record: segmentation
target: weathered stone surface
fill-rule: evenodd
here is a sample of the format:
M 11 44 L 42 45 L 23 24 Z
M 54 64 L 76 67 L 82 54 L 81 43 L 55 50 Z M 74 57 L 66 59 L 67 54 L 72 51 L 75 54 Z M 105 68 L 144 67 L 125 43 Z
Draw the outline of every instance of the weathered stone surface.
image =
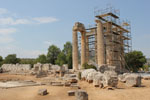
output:
M 142 75 L 142 78 L 145 80 L 150 80 L 150 75 L 146 74 L 148 75 Z
M 101 73 L 99 72 L 92 72 L 87 75 L 87 79 L 86 79 L 89 83 L 93 82 L 94 77 L 99 74 Z
M 31 65 L 29 64 L 3 64 L 1 68 L 2 68 L 4 72 L 27 72 L 31 70 Z
M 43 64 L 42 66 L 42 70 L 45 71 L 46 71 L 50 70 L 51 64 Z
M 99 72 L 99 73 L 94 76 L 93 81 L 93 85 L 96 87 L 101 87 L 102 88 L 103 87 L 103 83 L 102 80 L 103 82 L 103 77 L 104 77 L 102 73 Z
M 38 95 L 42 95 L 43 96 L 48 94 L 47 89 L 41 89 L 39 90 L 38 91 Z
M 33 71 L 37 72 L 40 71 L 49 71 L 51 67 L 51 64 L 46 64 L 36 63 L 38 64 L 34 64 L 33 69 Z
M 125 77 L 126 83 L 127 86 L 134 87 L 134 86 L 137 87 L 141 86 L 141 76 L 136 74 L 131 74 L 129 75 L 128 75 Z
M 68 69 L 68 65 L 67 64 L 63 64 L 63 66 L 66 72 Z
M 75 74 L 65 74 L 64 77 L 67 78 L 73 78 L 78 76 Z
M 85 69 L 87 70 L 83 70 L 81 73 L 81 78 L 83 79 L 87 79 L 88 74 L 93 72 L 97 72 L 96 71 L 95 69 Z
M 117 87 L 118 81 L 117 73 L 115 71 L 111 70 L 106 71 L 105 69 L 104 73 L 98 72 L 96 70 L 92 69 L 87 69 L 83 71 L 82 71 L 81 75 L 82 79 L 84 79 L 88 81 L 89 82 L 93 82 L 93 85 L 96 87 L 109 87 L 107 86 L 113 87 Z
M 95 20 L 95 21 L 97 24 L 97 59 L 98 65 L 105 64 L 105 52 L 104 39 L 103 26 L 101 21 L 99 20 Z
M 113 71 L 105 71 L 104 74 L 103 83 L 104 87 L 110 86 L 113 87 L 117 87 L 118 81 L 117 73 Z
M 87 92 L 86 92 L 83 90 L 79 90 L 75 92 L 75 94 L 76 100 L 88 100 L 88 96 Z
M 118 80 L 121 82 L 125 83 L 126 79 L 125 81 L 125 76 L 121 74 L 122 75 L 118 75 Z
M 112 71 L 116 72 L 116 66 L 109 66 L 106 64 L 102 64 L 104 65 L 99 65 L 98 67 L 98 71 L 101 71 L 99 72 L 104 73 L 106 71 Z
M 36 63 L 38 64 L 34 64 L 33 69 L 33 71 L 38 72 L 38 71 L 42 71 L 42 64 L 40 63 Z
M 51 85 L 54 86 L 63 86 L 65 85 L 61 82 L 51 82 Z
M 78 70 L 79 69 L 78 66 L 78 40 L 77 31 L 80 31 L 81 33 L 81 66 L 85 63 L 86 59 L 86 49 L 85 40 L 86 42 L 85 33 L 86 31 L 84 25 L 82 23 L 78 22 L 76 22 L 73 28 L 73 42 L 72 40 L 73 46 L 72 54 L 73 58 L 72 56 L 73 62 L 73 68 L 74 70 Z
M 104 73 L 107 69 L 108 71 L 108 65 L 104 64 L 103 65 L 99 65 L 98 67 L 98 71 L 102 73 Z
M 45 71 L 38 71 L 36 75 L 36 78 L 40 78 L 45 77 L 47 76 L 47 72 Z
M 66 82 L 65 81 L 64 86 L 68 87 L 72 85 L 71 84 L 70 82 Z
M 69 78 L 67 81 L 71 83 L 77 83 L 78 82 L 77 78 Z
M 125 74 L 118 75 L 119 82 L 120 81 L 126 83 L 127 86 L 132 87 L 137 86 L 137 87 L 141 86 L 141 77 L 142 79 L 141 75 L 133 73 L 123 73 Z
M 75 91 L 71 90 L 73 91 L 68 91 L 68 96 L 75 96 Z
M 54 70 L 56 72 L 60 72 L 61 68 L 60 66 L 56 65 L 52 65 L 51 68 L 51 70 Z

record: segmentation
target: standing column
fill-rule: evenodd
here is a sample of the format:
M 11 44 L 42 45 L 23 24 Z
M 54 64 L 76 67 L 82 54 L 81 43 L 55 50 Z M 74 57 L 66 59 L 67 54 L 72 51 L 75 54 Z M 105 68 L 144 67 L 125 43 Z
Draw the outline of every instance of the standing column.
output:
M 73 60 L 72 58 L 73 62 L 73 68 L 74 70 L 78 70 L 78 44 L 77 31 L 73 30 L 73 43 L 72 41 L 73 45 L 73 52 L 72 50 Z
M 82 65 L 86 62 L 86 39 L 85 32 L 81 32 L 81 67 L 82 69 Z
M 110 22 L 107 22 L 106 30 L 107 34 L 106 43 L 106 61 L 108 65 L 113 66 L 114 66 L 113 62 L 114 64 L 114 58 L 113 60 L 114 56 L 114 43 L 112 39 L 113 39 L 113 35 L 111 30 L 112 28 L 112 26 Z M 116 55 L 115 54 L 115 56 L 116 56 Z
M 90 61 L 89 60 L 89 39 L 88 38 L 90 37 L 86 36 L 86 62 Z
M 98 64 L 99 66 L 103 64 L 105 64 L 105 53 L 104 44 L 104 40 L 103 27 L 101 21 L 97 20 L 96 19 L 97 27 L 97 58 Z
M 95 34 L 96 32 L 95 37 L 95 60 L 96 64 L 98 64 L 97 57 L 97 30 L 95 30 Z

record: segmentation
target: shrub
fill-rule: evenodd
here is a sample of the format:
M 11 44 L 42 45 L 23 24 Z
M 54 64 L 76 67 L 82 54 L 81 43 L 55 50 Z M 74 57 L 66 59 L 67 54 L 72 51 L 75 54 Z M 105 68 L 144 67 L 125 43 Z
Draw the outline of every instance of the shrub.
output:
M 86 63 L 85 62 L 82 66 L 83 69 L 92 69 L 90 68 L 97 70 L 97 69 L 94 65 L 90 65 Z

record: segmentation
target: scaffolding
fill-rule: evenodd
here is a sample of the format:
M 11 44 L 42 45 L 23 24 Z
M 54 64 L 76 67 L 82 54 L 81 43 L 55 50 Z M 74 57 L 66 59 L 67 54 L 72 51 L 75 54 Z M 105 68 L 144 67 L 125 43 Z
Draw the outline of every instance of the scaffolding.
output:
M 105 9 L 99 10 L 95 10 L 94 13 L 95 17 L 102 22 L 103 26 L 104 40 L 105 50 L 106 60 L 106 64 L 111 65 L 117 66 L 119 71 L 125 67 L 125 64 L 124 55 L 132 50 L 132 46 L 131 27 L 130 22 L 127 20 L 125 20 L 121 21 L 119 17 L 120 15 L 120 11 L 113 8 L 114 7 L 110 7 Z M 88 25 L 90 26 L 86 28 L 86 36 L 87 40 L 86 52 L 88 60 L 93 60 L 93 61 L 97 62 L 97 32 L 96 34 L 97 26 L 95 25 Z

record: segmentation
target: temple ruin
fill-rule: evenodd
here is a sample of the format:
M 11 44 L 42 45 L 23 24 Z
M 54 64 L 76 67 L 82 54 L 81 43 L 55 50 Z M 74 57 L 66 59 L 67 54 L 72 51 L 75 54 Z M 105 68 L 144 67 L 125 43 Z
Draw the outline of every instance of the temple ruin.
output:
M 95 10 L 94 15 L 95 13 L 95 20 L 96 24 L 92 26 L 86 27 L 82 23 L 78 22 L 76 22 L 73 28 L 73 68 L 74 70 L 78 70 L 79 68 L 79 63 L 81 62 L 81 66 L 81 68 L 84 63 L 88 63 L 91 59 L 93 61 L 99 66 L 106 65 L 104 64 L 111 66 L 116 66 L 116 68 L 118 71 L 122 71 L 125 67 L 126 64 L 124 58 L 125 53 L 130 52 L 132 48 L 131 33 L 131 29 L 130 22 L 126 20 L 121 21 L 119 16 L 120 12 L 112 7 L 110 7 L 102 10 Z M 80 60 L 79 54 L 80 56 L 81 54 L 81 61 Z

